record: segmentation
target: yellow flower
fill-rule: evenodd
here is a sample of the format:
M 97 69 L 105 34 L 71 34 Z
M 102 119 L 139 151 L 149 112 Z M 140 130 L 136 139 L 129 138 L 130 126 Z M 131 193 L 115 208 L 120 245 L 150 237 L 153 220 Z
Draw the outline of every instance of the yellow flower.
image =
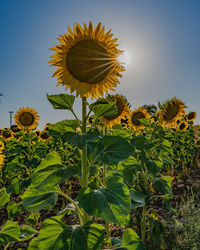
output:
M 3 141 L 0 140 L 0 153 L 4 150 L 5 146 Z
M 111 100 L 116 102 L 117 113 L 113 115 L 107 116 L 103 116 L 102 119 L 103 123 L 104 121 L 104 126 L 107 128 L 112 128 L 114 125 L 119 124 L 121 123 L 121 119 L 124 118 L 124 120 L 129 111 L 129 108 L 127 100 L 122 96 L 117 94 L 117 95 L 114 96 L 112 100 L 112 97 Z
M 58 39 L 61 43 L 61 45 L 57 45 L 50 49 L 56 51 L 56 53 L 50 57 L 54 59 L 48 62 L 53 66 L 58 66 L 52 77 L 57 77 L 58 85 L 62 84 L 66 91 L 69 87 L 71 93 L 76 92 L 76 96 L 87 97 L 85 98 L 91 97 L 91 99 L 102 96 L 110 90 L 114 90 L 118 82 L 117 77 L 122 77 L 120 72 L 124 71 L 124 67 L 117 61 L 118 57 L 123 51 L 117 49 L 116 39 L 111 39 L 113 35 L 110 30 L 105 34 L 105 27 L 100 22 L 94 29 L 92 22 L 89 22 L 88 28 L 85 23 L 83 28 L 77 23 L 73 26 L 74 32 L 68 27 L 68 34 L 61 35 Z
M 197 116 L 196 112 L 192 111 L 191 111 L 187 114 L 187 118 L 189 122 L 193 122 L 196 118 Z
M 40 130 L 36 130 L 35 132 L 34 130 L 34 135 L 38 136 L 38 138 L 41 134 L 41 131 Z
M 27 107 L 23 107 L 19 109 L 14 116 L 15 123 L 16 123 L 20 130 L 21 129 L 30 129 L 28 130 L 35 129 L 37 127 L 38 123 L 39 117 L 36 111 L 32 108 Z
M 144 118 L 148 118 L 152 117 L 150 115 L 144 108 L 140 107 L 134 110 L 130 113 L 128 118 L 129 122 L 129 126 L 133 128 L 135 130 L 139 130 L 143 128 L 144 128 L 144 126 L 140 121 L 140 119 Z
M 165 103 L 162 110 L 160 111 L 160 115 L 159 119 L 162 126 L 166 126 L 169 128 L 171 128 L 176 121 L 184 114 L 185 114 L 185 110 L 186 106 L 185 105 L 181 100 L 175 97 Z
M 41 135 L 40 133 L 39 141 L 41 141 L 45 142 L 49 140 L 50 138 L 50 137 L 47 131 L 42 131 Z
M 1 154 L 0 155 L 0 171 L 2 168 L 3 163 L 4 164 L 5 155 Z
M 14 133 L 7 128 L 4 128 L 2 132 L 0 137 L 8 141 L 9 141 L 14 137 Z
M 182 122 L 178 125 L 178 126 L 177 130 L 181 132 L 182 132 L 186 131 L 188 127 L 188 123 L 184 121 Z
M 13 125 L 10 127 L 10 131 L 11 130 L 15 133 L 20 131 L 20 130 L 17 125 Z

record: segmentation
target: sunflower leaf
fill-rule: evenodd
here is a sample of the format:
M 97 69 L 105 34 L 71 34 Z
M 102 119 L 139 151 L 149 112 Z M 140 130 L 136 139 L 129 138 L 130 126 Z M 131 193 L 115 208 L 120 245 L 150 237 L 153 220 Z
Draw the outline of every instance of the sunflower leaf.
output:
M 62 216 L 55 216 L 50 218 L 49 218 L 44 221 L 38 237 L 38 249 L 44 250 L 49 249 L 61 249 L 59 250 L 70 249 L 75 250 L 79 249 L 86 250 L 98 250 L 102 249 L 104 242 L 104 231 L 105 233 L 104 227 L 93 222 L 89 221 L 85 224 L 81 226 L 79 225 L 66 225 L 62 220 Z
M 99 188 L 94 190 L 90 188 L 83 188 L 80 190 L 77 198 L 81 207 L 90 215 L 96 217 L 100 218 L 109 222 L 113 222 L 123 226 L 126 222 L 126 217 L 130 210 L 130 196 L 128 188 L 123 182 L 123 178 L 117 174 L 113 176 L 106 176 L 106 188 Z
M 96 118 L 99 118 L 101 116 L 108 116 L 115 115 L 117 112 L 117 108 L 115 103 L 113 101 L 112 103 L 106 104 L 100 104 L 93 107 L 93 111 L 95 115 Z
M 55 109 L 59 109 L 72 110 L 74 101 L 75 100 L 75 96 L 66 94 L 50 95 L 47 94 L 47 98 L 54 108 Z

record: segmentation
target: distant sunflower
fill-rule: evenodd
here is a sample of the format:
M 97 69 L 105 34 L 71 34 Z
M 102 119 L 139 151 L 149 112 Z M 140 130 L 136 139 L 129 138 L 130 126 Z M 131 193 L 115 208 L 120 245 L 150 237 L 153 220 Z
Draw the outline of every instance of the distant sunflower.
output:
M 47 123 L 44 128 L 43 130 L 48 132 L 49 131 L 49 127 L 51 124 L 52 123 Z
M 1 154 L 0 155 L 0 172 L 2 170 L 2 166 L 4 163 L 5 155 Z
M 21 107 L 16 113 L 14 117 L 15 122 L 17 125 L 19 129 L 30 129 L 28 130 L 35 129 L 37 127 L 38 123 L 39 117 L 36 111 L 32 108 L 26 107 Z
M 36 130 L 35 132 L 34 130 L 34 134 L 39 137 L 41 135 L 41 131 L 40 130 Z
M 196 112 L 192 111 L 191 111 L 187 114 L 187 118 L 189 122 L 193 122 L 196 118 L 197 117 Z
M 3 141 L 0 140 L 0 151 L 1 153 L 3 149 L 4 151 L 5 146 Z
M 151 117 L 149 113 L 148 114 L 147 110 L 141 107 L 138 108 L 134 110 L 130 113 L 128 118 L 129 122 L 129 126 L 132 127 L 135 131 L 136 129 L 136 131 L 141 129 L 145 127 L 144 126 L 140 121 L 140 119 L 145 118 L 149 118 Z
M 183 132 L 186 131 L 188 127 L 188 123 L 184 121 L 182 122 L 178 125 L 177 131 L 178 130 L 179 132 Z
M 14 135 L 12 131 L 6 128 L 4 129 L 3 130 L 0 137 L 8 141 L 12 139 Z
M 39 140 L 45 142 L 49 140 L 50 138 L 50 137 L 47 131 L 42 131 L 40 135 Z
M 160 112 L 160 122 L 162 126 L 172 127 L 175 121 L 176 122 L 184 113 L 185 115 L 185 110 L 186 106 L 185 105 L 181 100 L 175 97 L 165 103 L 162 110 Z
M 86 97 L 91 97 L 91 99 L 102 96 L 110 90 L 113 90 L 119 82 L 117 78 L 122 76 L 120 72 L 124 71 L 124 67 L 118 62 L 117 58 L 123 51 L 117 49 L 118 44 L 116 44 L 117 39 L 111 39 L 113 35 L 110 30 L 105 34 L 105 27 L 99 22 L 94 29 L 92 22 L 89 22 L 88 28 L 85 23 L 83 28 L 77 23 L 73 26 L 74 32 L 68 27 L 68 34 L 62 34 L 58 39 L 61 43 L 61 45 L 57 45 L 50 49 L 56 51 L 56 54 L 51 56 L 52 60 L 50 60 L 51 66 L 58 66 L 52 77 L 57 77 L 58 85 L 62 84 L 66 91 L 69 87 L 71 93 L 76 92 L 76 96 Z
M 122 95 L 118 95 L 118 94 L 114 96 L 112 101 L 115 101 L 116 106 L 117 110 L 117 113 L 113 115 L 106 116 L 102 116 L 102 121 L 104 122 L 104 126 L 107 128 L 112 128 L 114 125 L 119 124 L 121 123 L 121 119 L 124 118 L 124 120 L 126 116 L 129 112 L 129 105 L 126 99 Z
M 13 125 L 10 127 L 10 131 L 11 130 L 15 133 L 20 131 L 20 130 L 17 125 Z

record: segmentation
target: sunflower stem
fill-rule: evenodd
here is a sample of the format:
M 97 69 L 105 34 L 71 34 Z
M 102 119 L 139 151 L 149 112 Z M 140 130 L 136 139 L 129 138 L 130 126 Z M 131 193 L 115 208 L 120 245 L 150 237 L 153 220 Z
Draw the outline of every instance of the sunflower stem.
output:
M 82 176 L 82 188 L 87 187 L 88 187 L 88 177 L 87 160 L 87 142 L 85 146 L 82 150 L 81 160 L 82 164 L 82 170 L 81 168 Z M 86 97 L 82 97 L 82 134 L 85 133 L 86 133 L 86 129 L 87 117 L 86 112 L 87 106 Z M 82 220 L 83 224 L 87 222 L 88 220 L 88 215 L 84 210 Z

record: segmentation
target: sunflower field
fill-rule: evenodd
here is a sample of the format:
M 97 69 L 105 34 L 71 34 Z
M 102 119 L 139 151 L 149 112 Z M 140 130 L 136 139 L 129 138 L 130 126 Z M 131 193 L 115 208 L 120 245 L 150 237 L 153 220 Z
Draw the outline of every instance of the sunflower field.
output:
M 15 125 L 0 130 L 0 249 L 12 249 L 45 250 L 50 249 L 89 250 L 114 249 L 118 250 L 169 249 L 184 249 L 174 247 L 173 238 L 180 228 L 180 223 L 176 224 L 178 216 L 177 209 L 183 199 L 185 191 L 191 194 L 189 177 L 192 172 L 194 176 L 199 173 L 198 164 L 199 133 L 193 124 L 197 114 L 193 111 L 186 112 L 187 106 L 179 99 L 175 97 L 157 105 L 144 105 L 132 109 L 126 98 L 119 94 L 108 94 L 115 89 L 124 70 L 124 66 L 118 61 L 118 55 L 123 52 L 117 49 L 116 39 L 112 39 L 111 31 L 105 32 L 105 27 L 100 23 L 94 28 L 91 21 L 88 26 L 84 24 L 83 28 L 76 22 L 73 32 L 68 26 L 68 34 L 64 34 L 59 37 L 60 44 L 52 48 L 56 53 L 52 56 L 51 65 L 57 67 L 53 76 L 57 78 L 57 85 L 63 85 L 71 94 L 46 95 L 51 108 L 65 110 L 73 114 L 74 119 L 61 121 L 54 124 L 47 123 L 43 130 L 37 130 L 39 119 L 37 111 L 29 107 L 22 107 L 14 115 Z M 82 117 L 78 118 L 77 111 L 73 108 L 77 97 L 82 99 Z M 193 193 L 200 187 L 195 183 Z

